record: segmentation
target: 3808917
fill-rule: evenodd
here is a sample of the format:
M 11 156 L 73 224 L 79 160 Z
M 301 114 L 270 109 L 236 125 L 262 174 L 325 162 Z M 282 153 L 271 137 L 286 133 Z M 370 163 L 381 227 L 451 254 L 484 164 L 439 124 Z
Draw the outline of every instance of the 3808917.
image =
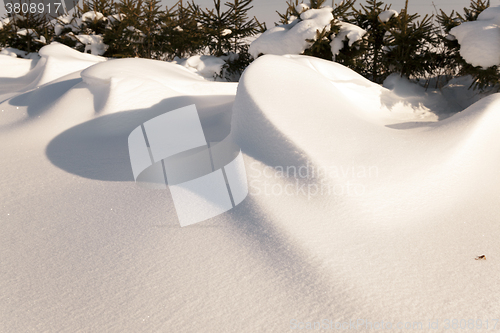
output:
M 62 2 L 48 2 L 46 3 L 42 2 L 18 1 L 16 2 L 6 2 L 5 7 L 7 14 L 17 14 L 21 15 L 36 14 L 60 14 L 64 10 Z

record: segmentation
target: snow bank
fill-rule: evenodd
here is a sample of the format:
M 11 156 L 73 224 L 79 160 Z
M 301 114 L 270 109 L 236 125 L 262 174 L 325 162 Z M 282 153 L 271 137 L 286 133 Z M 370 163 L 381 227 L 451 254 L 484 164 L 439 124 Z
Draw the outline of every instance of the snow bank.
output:
M 250 193 L 269 224 L 304 255 L 320 262 L 322 274 L 329 276 L 330 283 L 341 283 L 346 294 L 338 294 L 334 303 L 343 318 L 385 318 L 394 323 L 412 318 L 427 323 L 431 318 L 470 317 L 477 313 L 495 314 L 500 308 L 492 295 L 500 291 L 497 277 L 500 267 L 496 262 L 499 209 L 495 202 L 500 199 L 500 177 L 498 171 L 500 160 L 500 136 L 496 126 L 500 121 L 500 94 L 492 95 L 464 111 L 441 122 L 415 124 L 413 119 L 396 125 L 389 119 L 384 119 L 380 105 L 392 105 L 390 95 L 337 65 L 312 58 L 264 56 L 255 61 L 243 75 L 235 102 L 232 126 L 244 151 L 248 154 Z M 473 259 L 482 252 L 490 252 L 492 260 L 487 268 Z M 485 279 L 480 284 L 476 283 L 478 275 Z M 303 170 L 297 177 L 293 170 Z M 363 103 L 366 97 L 374 103 Z
M 362 320 L 390 324 L 427 322 L 443 318 L 493 318 L 500 312 L 497 296 L 500 292 L 498 254 L 500 182 L 499 94 L 489 96 L 458 114 L 438 123 L 426 109 L 430 98 L 403 79 L 391 76 L 382 88 L 339 64 L 308 57 L 266 55 L 256 60 L 243 75 L 236 95 L 236 84 L 211 82 L 177 64 L 142 59 L 104 60 L 54 44 L 42 49 L 43 66 L 31 70 L 14 96 L 2 94 L 4 87 L 13 88 L 18 79 L 0 78 L 0 178 L 2 203 L 0 207 L 2 268 L 0 321 L 7 332 L 42 331 L 129 331 L 200 332 L 234 332 L 295 332 L 293 324 L 327 319 L 328 326 Z M 133 182 L 126 139 L 132 130 L 152 117 L 195 103 L 203 123 L 211 128 L 210 134 L 225 137 L 231 131 L 242 145 L 251 195 L 234 210 L 202 223 L 181 229 L 169 192 L 144 190 Z M 0 55 L 0 67 L 26 60 Z M 485 253 L 487 260 L 475 261 L 474 257 Z M 441 332 L 446 319 L 439 320 Z
M 310 9 L 305 11 L 300 15 L 301 21 L 297 20 L 289 24 L 277 26 L 269 29 L 265 32 L 250 45 L 249 50 L 250 53 L 255 59 L 261 54 L 273 54 L 277 55 L 292 54 L 300 54 L 311 45 L 306 39 L 315 39 L 317 30 L 321 31 L 325 28 L 329 29 L 330 23 L 333 19 L 332 8 L 326 7 L 319 9 Z
M 16 53 L 5 49 L 0 52 L 0 66 L 2 67 L 0 81 L 1 83 L 3 78 L 15 78 L 23 76 L 27 74 L 31 69 L 33 65 L 38 60 L 17 58 Z M 3 51 L 7 51 L 4 53 Z
M 378 16 L 381 22 L 388 22 L 393 16 L 396 17 L 399 15 L 397 11 L 393 10 L 388 10 L 381 12 Z
M 486 68 L 500 64 L 500 6 L 496 7 L 490 7 L 484 10 L 478 17 L 477 21 L 469 22 L 465 22 L 454 28 L 449 33 L 456 37 L 460 45 L 460 55 L 469 63 L 474 66 L 478 66 Z
M 93 92 L 100 105 L 97 112 L 115 112 L 150 107 L 164 99 L 182 95 L 194 96 L 219 95 L 235 95 L 237 84 L 209 82 L 199 75 L 182 66 L 173 63 L 137 58 L 128 59 L 117 59 L 98 64 L 83 71 L 81 75 L 83 80 Z
M 15 79 L 9 81 L 9 84 L 2 85 L 0 90 L 3 92 L 27 91 L 35 88 L 65 76 L 82 70 L 99 62 L 107 61 L 101 57 L 82 53 L 62 44 L 54 42 L 40 49 L 39 53 L 40 59 L 36 59 L 30 63 L 30 70 L 23 75 L 16 75 Z M 36 65 L 32 69 L 31 65 Z M 1 85 L 2 79 L 0 80 Z
M 79 52 L 65 45 L 54 42 L 40 49 L 39 54 L 41 58 L 32 72 L 37 73 L 38 71 L 38 77 L 31 83 L 38 86 L 72 73 L 77 72 L 97 63 L 105 61 L 107 60 L 104 58 Z
M 24 58 L 27 56 L 28 52 L 17 49 L 16 48 L 6 47 L 7 48 L 3 48 L 0 52 L 0 55 L 4 55 L 13 57 L 15 58 L 19 56 L 19 57 Z

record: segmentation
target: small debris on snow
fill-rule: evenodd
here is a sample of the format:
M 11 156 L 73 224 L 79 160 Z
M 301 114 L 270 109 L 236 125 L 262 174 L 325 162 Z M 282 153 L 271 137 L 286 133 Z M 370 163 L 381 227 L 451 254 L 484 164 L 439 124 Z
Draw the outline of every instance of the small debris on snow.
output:
M 477 260 L 486 260 L 486 256 L 483 254 L 478 256 L 474 259 Z

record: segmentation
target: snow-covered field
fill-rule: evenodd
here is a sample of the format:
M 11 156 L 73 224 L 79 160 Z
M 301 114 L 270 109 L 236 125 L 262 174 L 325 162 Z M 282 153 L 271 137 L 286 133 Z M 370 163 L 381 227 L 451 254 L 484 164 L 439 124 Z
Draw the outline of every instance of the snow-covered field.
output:
M 262 56 L 248 68 L 238 84 L 208 81 L 193 70 L 176 64 L 142 59 L 111 60 L 78 52 L 56 43 L 42 48 L 41 59 L 27 60 L 0 54 L 0 332 L 221 332 L 368 331 L 372 330 L 441 332 L 469 330 L 488 331 L 500 328 L 500 268 L 498 240 L 500 236 L 500 94 L 493 94 L 480 100 L 468 88 L 467 79 L 455 79 L 440 91 L 426 90 L 394 75 L 381 87 L 336 63 L 303 56 Z M 230 131 L 243 151 L 250 194 L 237 208 L 204 222 L 180 228 L 169 190 L 147 190 L 134 182 L 127 143 L 129 132 L 153 117 L 195 103 L 202 121 L 226 136 Z M 474 260 L 483 253 L 487 260 Z

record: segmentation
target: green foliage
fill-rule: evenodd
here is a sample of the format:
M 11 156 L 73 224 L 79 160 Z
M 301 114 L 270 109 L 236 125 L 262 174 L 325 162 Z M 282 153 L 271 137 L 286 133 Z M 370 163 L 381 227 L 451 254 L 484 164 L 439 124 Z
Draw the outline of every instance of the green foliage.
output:
M 229 50 L 231 47 L 230 35 L 232 31 L 229 28 L 229 21 L 230 11 L 221 11 L 221 4 L 220 0 L 213 0 L 215 9 L 200 10 L 199 22 L 204 26 L 204 31 L 209 37 L 207 41 L 207 46 L 209 49 L 211 55 L 220 56 L 224 54 L 225 50 Z
M 383 56 L 383 60 L 388 67 L 388 71 L 400 73 L 403 76 L 410 78 L 424 77 L 433 72 L 435 65 L 434 61 L 435 55 L 433 51 L 433 46 L 437 43 L 436 34 L 436 30 L 432 23 L 432 16 L 425 15 L 422 20 L 416 21 L 420 16 L 417 14 L 408 14 L 408 0 L 406 0 L 405 7 L 398 16 L 394 18 L 394 24 L 389 28 L 385 43 L 387 50 Z
M 361 10 L 355 10 L 354 21 L 355 24 L 367 31 L 362 44 L 363 50 L 357 66 L 356 71 L 376 83 L 382 83 L 390 73 L 384 61 L 384 48 L 386 45 L 386 33 L 394 26 L 395 20 L 394 16 L 387 22 L 383 22 L 379 19 L 379 15 L 384 11 L 389 10 L 390 6 L 384 5 L 383 2 L 375 0 L 368 0 L 365 5 L 361 5 Z
M 234 81 L 253 60 L 248 51 L 247 38 L 259 32 L 263 33 L 268 29 L 254 17 L 249 18 L 253 0 L 230 0 L 224 3 L 219 0 L 213 0 L 213 9 L 201 8 L 193 0 L 186 2 L 179 0 L 173 5 L 162 8 L 161 0 L 84 0 L 74 11 L 72 15 L 65 15 L 55 18 L 37 14 L 12 15 L 0 27 L 0 47 L 12 47 L 27 52 L 35 52 L 54 40 L 83 52 L 92 50 L 90 43 L 102 41 L 100 53 L 108 57 L 140 57 L 164 60 L 172 60 L 200 54 L 208 54 L 221 57 L 226 61 L 218 78 Z M 433 25 L 433 16 L 426 16 L 419 20 L 419 15 L 408 13 L 408 0 L 398 16 L 394 16 L 386 22 L 379 20 L 379 14 L 391 8 L 378 0 L 367 0 L 358 8 L 354 8 L 355 0 L 346 0 L 336 4 L 332 1 L 332 13 L 334 18 L 329 25 L 316 31 L 315 37 L 307 41 L 310 45 L 303 54 L 339 62 L 377 83 L 382 83 L 389 74 L 396 72 L 411 78 L 442 76 L 472 75 L 474 79 L 473 88 L 483 90 L 492 87 L 500 88 L 500 75 L 498 66 L 487 68 L 475 67 L 467 63 L 460 55 L 460 44 L 450 34 L 451 29 L 463 23 L 477 20 L 480 13 L 490 6 L 490 0 L 471 0 L 470 6 L 463 9 L 463 13 L 452 11 L 449 15 L 441 10 L 435 18 L 440 31 Z M 286 0 L 286 12 L 279 14 L 281 24 L 294 24 L 301 21 L 301 15 L 304 10 L 323 8 L 328 5 L 327 0 L 312 0 L 309 5 L 300 7 L 302 0 Z M 341 30 L 342 22 L 353 24 L 365 30 L 366 34 L 352 45 L 346 36 L 339 54 L 333 55 L 331 43 Z
M 208 38 L 206 44 L 211 55 L 217 56 L 221 56 L 230 52 L 237 52 L 242 50 L 243 39 L 256 33 L 258 25 L 254 18 L 248 20 L 248 11 L 252 8 L 251 4 L 252 0 L 235 0 L 225 3 L 226 8 L 225 12 L 221 9 L 221 0 L 213 0 L 214 5 L 214 9 L 199 10 L 198 22 L 203 26 L 204 33 Z
M 46 14 L 34 14 L 27 12 L 29 13 L 20 13 L 9 17 L 9 22 L 4 24 L 2 28 L 0 28 L 0 47 L 3 45 L 18 49 L 28 53 L 32 52 L 36 52 L 47 43 L 47 41 L 53 33 L 53 29 Z
M 226 6 L 228 6 L 230 12 L 229 29 L 232 31 L 230 36 L 232 47 L 231 51 L 236 52 L 245 51 L 247 44 L 242 41 L 243 39 L 253 35 L 256 33 L 259 25 L 255 18 L 248 19 L 248 11 L 254 7 L 250 5 L 253 0 L 233 0 L 233 2 L 226 2 Z
M 453 11 L 448 16 L 442 9 L 437 17 L 441 30 L 440 38 L 442 45 L 442 51 L 439 66 L 445 69 L 447 74 L 452 75 L 471 75 L 474 80 L 471 87 L 483 91 L 490 88 L 500 91 L 500 75 L 498 66 L 493 66 L 485 69 L 480 67 L 475 67 L 465 61 L 460 55 L 460 46 L 457 40 L 449 36 L 450 30 L 464 22 L 469 22 L 476 21 L 480 13 L 490 6 L 490 1 L 478 0 L 472 0 L 470 4 L 470 8 L 463 8 L 463 15 Z
M 171 7 L 167 7 L 162 16 L 161 43 L 161 51 L 168 60 L 172 60 L 176 57 L 183 58 L 202 53 L 205 48 L 205 34 L 201 26 L 197 21 L 200 14 L 200 7 L 190 2 L 186 7 L 181 0 Z
M 333 57 L 330 44 L 332 38 L 340 31 L 339 21 L 346 21 L 352 7 L 356 0 L 347 0 L 335 6 L 332 11 L 333 19 L 329 25 L 321 30 L 317 30 L 314 38 L 306 41 L 310 43 L 310 46 L 304 51 L 304 55 L 312 56 L 332 61 Z M 284 14 L 278 12 L 281 24 L 290 24 L 294 21 L 302 22 L 301 15 L 297 10 L 299 4 L 300 4 L 298 0 L 289 0 L 287 3 L 287 8 Z M 350 62 L 351 58 L 355 57 L 359 48 L 357 44 L 353 47 L 349 47 L 346 42 L 344 48 L 336 60 L 346 65 Z M 310 9 L 319 9 L 325 6 L 325 1 L 311 1 L 311 5 Z
M 307 40 L 311 45 L 309 48 L 304 51 L 304 55 L 312 56 L 320 58 L 327 60 L 332 60 L 333 56 L 331 49 L 330 42 L 330 38 L 336 31 L 337 33 L 340 28 L 333 23 L 332 22 L 332 26 L 328 29 L 325 28 L 320 31 L 317 29 L 315 38 Z
M 485 1 L 483 0 L 472 0 L 469 8 L 464 7 L 463 10 L 464 10 L 464 14 L 463 16 L 459 14 L 458 13 L 458 17 L 462 22 L 469 21 L 476 21 L 480 13 L 490 6 L 490 0 Z

